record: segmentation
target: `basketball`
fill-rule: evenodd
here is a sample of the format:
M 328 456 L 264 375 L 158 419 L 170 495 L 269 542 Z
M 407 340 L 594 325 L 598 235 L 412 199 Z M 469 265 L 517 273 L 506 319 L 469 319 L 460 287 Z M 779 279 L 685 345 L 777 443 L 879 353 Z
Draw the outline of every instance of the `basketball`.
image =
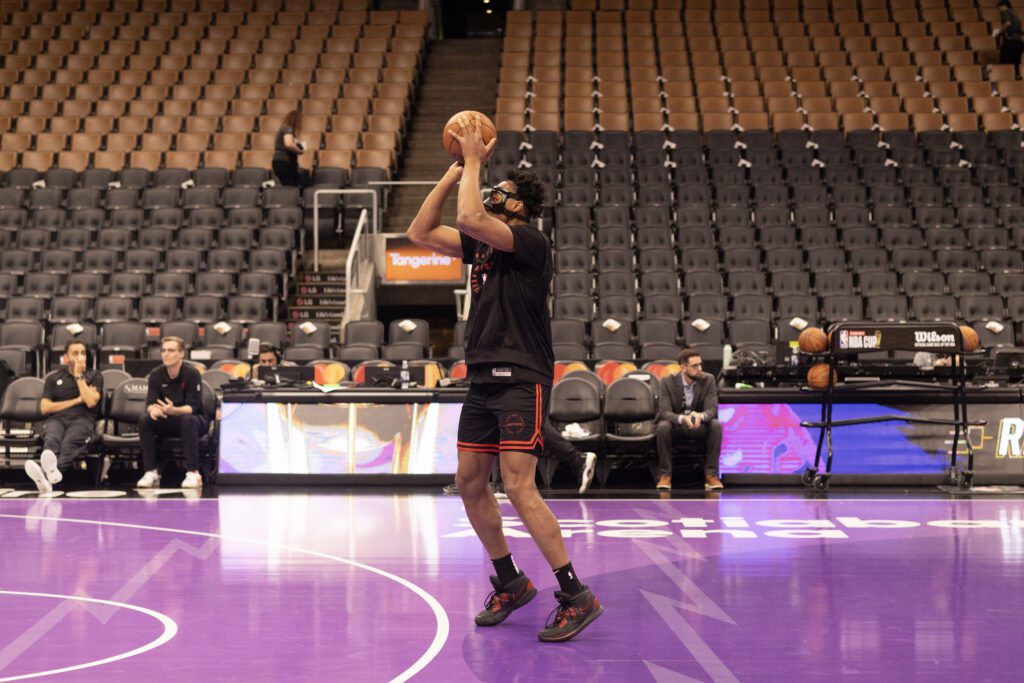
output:
M 798 339 L 799 348 L 801 352 L 814 354 L 826 352 L 828 345 L 828 338 L 823 330 L 818 327 L 809 327 L 800 332 Z
M 814 389 L 826 389 L 829 383 L 829 365 L 826 363 L 819 363 L 812 366 L 807 373 L 807 382 L 810 387 Z M 837 374 L 833 369 L 831 381 L 833 386 L 837 380 Z
M 966 352 L 972 352 L 978 349 L 980 342 L 979 336 L 973 328 L 967 325 L 961 325 L 959 329 L 962 337 L 963 349 Z
M 458 131 L 459 126 L 458 118 L 464 115 L 468 117 L 475 125 L 481 129 L 481 136 L 485 144 L 489 143 L 496 135 L 495 125 L 488 117 L 477 111 L 466 110 L 453 115 L 445 125 L 442 137 L 443 147 L 458 163 L 463 161 L 461 145 L 452 135 L 452 131 Z

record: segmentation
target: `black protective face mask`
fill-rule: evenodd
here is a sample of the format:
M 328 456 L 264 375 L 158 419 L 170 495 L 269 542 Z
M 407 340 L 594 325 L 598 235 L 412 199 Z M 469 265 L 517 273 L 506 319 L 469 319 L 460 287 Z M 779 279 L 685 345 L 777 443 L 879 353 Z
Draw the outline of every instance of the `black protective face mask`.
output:
M 483 202 L 485 210 L 490 213 L 503 215 L 510 219 L 518 219 L 528 223 L 530 217 L 526 214 L 513 212 L 506 207 L 507 198 L 520 199 L 518 195 L 498 187 L 494 187 L 490 191 L 487 199 Z

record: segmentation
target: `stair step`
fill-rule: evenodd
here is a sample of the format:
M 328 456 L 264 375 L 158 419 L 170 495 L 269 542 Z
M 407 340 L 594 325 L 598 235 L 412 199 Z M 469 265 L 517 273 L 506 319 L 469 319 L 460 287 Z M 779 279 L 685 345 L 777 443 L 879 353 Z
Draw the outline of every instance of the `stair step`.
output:
M 334 296 L 320 295 L 311 297 L 309 296 L 298 296 L 291 298 L 292 307 L 340 308 L 343 311 L 346 304 L 344 293 L 339 296 Z
M 294 320 L 307 318 L 311 319 L 328 320 L 340 320 L 344 314 L 344 307 L 327 307 L 315 306 L 297 305 L 289 307 L 289 317 Z
M 340 282 L 323 284 L 297 284 L 294 289 L 294 295 L 304 297 L 327 296 L 331 297 L 344 296 L 347 291 L 344 281 Z
M 343 286 L 346 280 L 346 276 L 344 272 L 334 271 L 322 271 L 318 272 L 306 271 L 299 271 L 293 280 L 297 283 L 339 283 Z
M 435 41 L 430 43 L 417 93 L 414 115 L 408 124 L 400 168 L 396 180 L 419 180 L 436 182 L 451 163 L 451 158 L 441 146 L 441 130 L 453 113 L 463 110 L 478 110 L 493 119 L 497 95 L 498 67 L 502 43 L 500 38 L 471 38 Z M 424 187 L 395 188 L 392 192 L 384 224 L 389 232 L 403 232 L 415 216 L 430 188 Z M 450 225 L 455 223 L 455 201 L 451 198 L 441 220 Z

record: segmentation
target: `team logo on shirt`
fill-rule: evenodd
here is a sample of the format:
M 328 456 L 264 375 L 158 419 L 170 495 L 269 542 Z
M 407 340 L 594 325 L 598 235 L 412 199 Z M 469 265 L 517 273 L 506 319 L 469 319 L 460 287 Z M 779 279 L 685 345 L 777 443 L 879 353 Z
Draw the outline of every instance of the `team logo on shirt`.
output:
M 482 245 L 476 252 L 471 275 L 471 289 L 474 294 L 479 294 L 483 286 L 486 282 L 487 277 L 492 265 L 493 248 L 488 245 Z
M 502 426 L 505 433 L 512 435 L 521 433 L 526 428 L 525 420 L 521 414 L 513 411 L 505 414 L 503 418 Z

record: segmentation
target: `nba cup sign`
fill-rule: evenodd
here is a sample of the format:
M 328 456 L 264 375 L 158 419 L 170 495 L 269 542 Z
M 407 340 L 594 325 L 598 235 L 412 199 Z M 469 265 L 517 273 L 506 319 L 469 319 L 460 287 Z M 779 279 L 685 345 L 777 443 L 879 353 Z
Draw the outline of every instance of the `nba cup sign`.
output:
M 461 282 L 463 273 L 461 260 L 431 251 L 416 245 L 404 238 L 389 239 L 385 251 L 385 263 L 384 280 L 391 283 L 408 282 L 442 283 Z
M 882 333 L 876 330 L 872 331 L 864 330 L 850 330 L 842 329 L 839 334 L 839 349 L 844 350 L 875 350 L 881 348 L 882 338 Z

